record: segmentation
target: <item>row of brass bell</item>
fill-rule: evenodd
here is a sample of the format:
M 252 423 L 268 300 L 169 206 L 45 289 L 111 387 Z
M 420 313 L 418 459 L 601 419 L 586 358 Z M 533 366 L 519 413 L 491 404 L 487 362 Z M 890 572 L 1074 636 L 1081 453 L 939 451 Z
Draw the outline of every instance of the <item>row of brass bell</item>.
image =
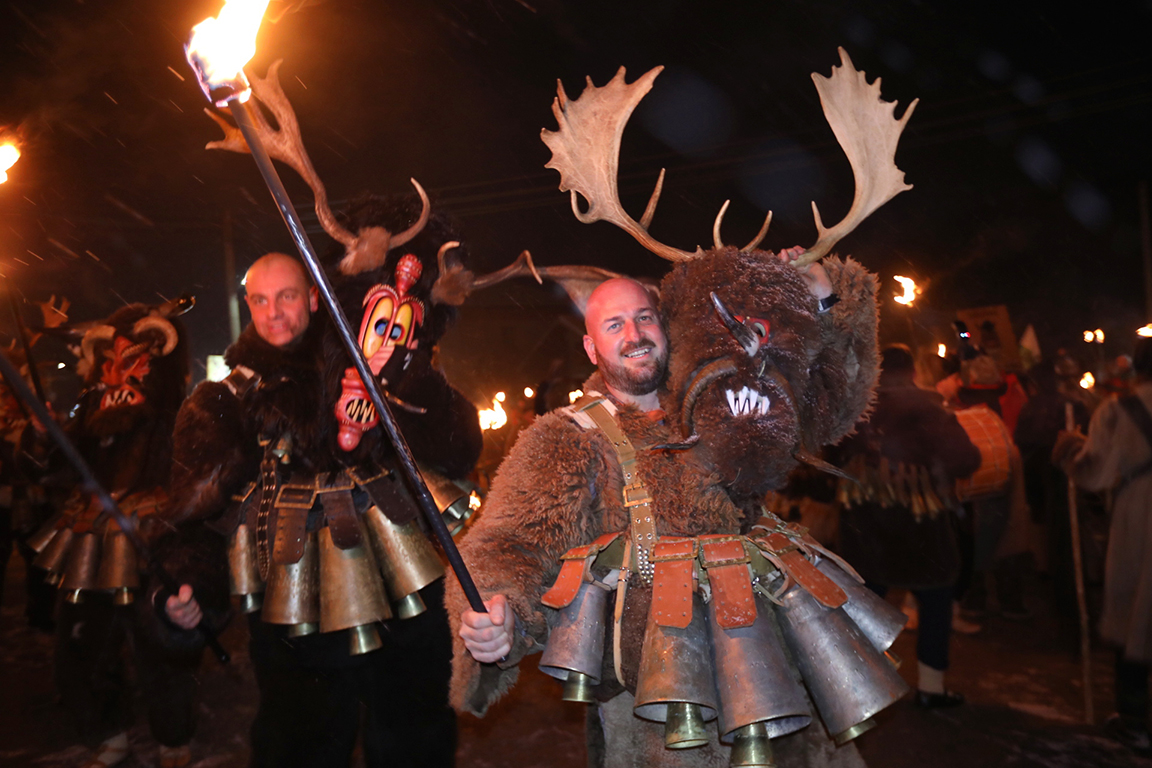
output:
M 81 602 L 85 591 L 109 591 L 113 593 L 113 602 L 117 605 L 129 605 L 133 600 L 133 590 L 138 589 L 140 584 L 135 550 L 124 533 L 116 529 L 107 529 L 102 536 L 95 533 L 75 534 L 69 527 L 40 532 L 29 544 L 35 549 L 40 548 L 33 565 L 48 571 L 47 581 L 65 591 L 67 601 L 74 604 Z
M 384 590 L 397 597 L 397 616 L 408 619 L 426 610 L 418 591 L 444 575 L 444 568 L 435 551 L 415 522 L 397 526 L 373 505 L 358 522 L 362 543 L 344 550 L 337 547 L 327 526 L 307 535 L 302 557 L 294 564 L 270 564 L 266 585 L 260 578 L 254 538 L 247 525 L 239 526 L 230 543 L 231 592 L 239 596 L 245 612 L 261 611 L 261 619 L 272 624 L 288 625 L 290 637 L 350 629 L 350 652 L 356 655 L 380 648 L 381 642 L 375 624 L 393 616 Z
M 686 628 L 661 627 L 650 613 L 642 651 L 634 712 L 638 717 L 664 723 L 666 748 L 679 749 L 701 746 L 711 740 L 705 723 L 717 718 L 721 742 L 732 744 L 731 766 L 772 766 L 771 740 L 807 727 L 812 718 L 806 694 L 793 675 L 784 646 L 788 646 L 801 669 L 823 721 L 839 744 L 848 741 L 871 727 L 873 715 L 903 696 L 907 689 L 885 654 L 907 618 L 827 559 L 818 566 L 848 593 L 849 601 L 841 609 L 828 609 L 797 585 L 786 593 L 780 610 L 757 597 L 757 617 L 752 626 L 725 630 L 717 624 L 714 602 L 705 607 L 699 594 L 694 595 L 693 619 Z M 564 700 L 592 702 L 591 687 L 600 682 L 608 592 L 585 582 L 572 603 L 561 611 L 540 663 L 541 671 L 565 681 Z

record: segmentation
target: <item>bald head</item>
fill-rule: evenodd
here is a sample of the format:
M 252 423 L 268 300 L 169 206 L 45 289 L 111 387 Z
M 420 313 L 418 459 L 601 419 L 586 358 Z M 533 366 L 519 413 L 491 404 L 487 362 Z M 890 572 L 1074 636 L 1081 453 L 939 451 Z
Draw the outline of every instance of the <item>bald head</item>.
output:
M 303 336 L 310 322 L 310 314 L 318 309 L 318 294 L 316 288 L 311 285 L 304 267 L 299 260 L 285 254 L 275 252 L 264 255 L 251 265 L 245 276 L 246 300 L 258 335 L 273 346 L 280 347 L 288 345 Z
M 586 305 L 584 346 L 590 360 L 597 365 L 609 388 L 616 395 L 639 396 L 653 394 L 663 381 L 667 368 L 668 346 L 653 296 L 641 283 L 628 278 L 615 278 L 602 283 L 591 294 Z

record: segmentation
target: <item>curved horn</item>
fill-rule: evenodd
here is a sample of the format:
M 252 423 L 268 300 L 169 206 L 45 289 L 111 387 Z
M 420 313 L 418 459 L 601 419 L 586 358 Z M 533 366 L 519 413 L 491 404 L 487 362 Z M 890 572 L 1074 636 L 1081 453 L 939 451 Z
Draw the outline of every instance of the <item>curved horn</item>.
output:
M 715 292 L 710 292 L 710 297 L 721 321 L 749 356 L 754 356 L 759 349 L 760 339 L 752 329 L 736 320 Z
M 720 378 L 737 373 L 738 369 L 735 361 L 730 358 L 724 358 L 711 362 L 698 372 L 688 386 L 681 409 L 681 424 L 682 434 L 689 436 L 694 434 L 694 411 L 699 396 L 708 385 Z
M 718 213 L 714 221 L 712 233 L 713 233 L 714 247 L 718 250 L 726 247 L 721 238 L 721 225 L 725 214 L 730 204 L 730 200 L 725 200 Z
M 82 356 L 90 365 L 94 364 L 94 346 L 98 340 L 110 341 L 114 338 L 116 331 L 114 327 L 109 325 L 95 325 L 85 332 L 81 342 Z
M 542 283 L 541 275 L 537 270 L 528 251 L 523 251 L 514 262 L 495 272 L 486 275 L 478 276 L 460 264 L 447 265 L 445 256 L 448 251 L 460 245 L 458 241 L 450 241 L 443 244 L 438 251 L 437 258 L 440 273 L 432 288 L 431 295 L 433 303 L 448 304 L 459 307 L 476 290 L 482 289 L 516 277 L 531 275 L 538 283 Z
M 430 215 L 430 202 L 428 196 L 423 187 L 419 184 L 415 178 L 410 178 L 410 181 L 416 190 L 422 202 L 422 211 L 416 222 L 406 230 L 393 236 L 389 247 L 393 248 L 398 247 L 408 242 L 421 232 L 427 223 Z
M 765 219 L 760 229 L 754 239 L 747 244 L 741 251 L 746 252 L 753 250 L 759 245 L 768 232 L 773 216 L 773 211 L 768 211 Z
M 138 337 L 145 332 L 152 330 L 160 332 L 164 338 L 164 343 L 160 355 L 165 356 L 171 353 L 177 345 L 179 339 L 175 327 L 167 320 L 154 313 L 137 320 L 133 327 L 133 335 Z

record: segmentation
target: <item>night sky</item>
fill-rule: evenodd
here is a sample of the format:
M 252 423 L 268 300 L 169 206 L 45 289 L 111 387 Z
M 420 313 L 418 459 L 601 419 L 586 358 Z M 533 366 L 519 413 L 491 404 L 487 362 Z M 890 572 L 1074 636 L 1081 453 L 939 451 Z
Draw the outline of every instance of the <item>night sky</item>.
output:
M 776 215 L 765 245 L 773 249 L 814 242 L 811 199 L 830 223 L 844 215 L 854 191 L 850 169 L 823 117 L 809 72 L 829 73 L 841 44 L 869 77 L 882 76 L 884 97 L 902 104 L 921 98 L 896 158 L 913 188 L 885 206 L 839 246 L 883 276 L 884 333 L 894 339 L 908 325 L 891 299 L 898 273 L 928 284 L 915 318 L 926 336 L 958 308 L 1007 303 L 1018 332 L 1032 322 L 1046 351 L 1077 343 L 1082 329 L 1104 327 L 1110 353 L 1122 352 L 1145 317 L 1137 188 L 1152 175 L 1152 1 L 1056 5 L 1051 3 L 801 2 L 794 0 L 739 2 L 500 0 L 476 1 L 296 0 L 272 5 L 250 69 L 261 74 L 276 58 L 313 160 L 336 204 L 364 191 L 404 191 L 413 175 L 459 220 L 480 272 L 495 270 L 528 248 L 540 264 L 589 263 L 635 274 L 661 275 L 668 267 L 610 224 L 580 225 L 573 217 L 538 132 L 555 127 L 550 108 L 558 77 L 575 98 L 586 74 L 602 85 L 623 64 L 631 79 L 657 64 L 667 67 L 624 133 L 620 184 L 625 207 L 638 218 L 661 166 L 669 172 L 652 234 L 684 250 L 709 241 L 714 213 L 731 197 L 724 231 L 732 242 L 750 240 L 768 208 Z M 31 301 L 67 294 L 75 320 L 97 319 L 127 301 L 157 301 L 190 290 L 199 304 L 186 318 L 197 359 L 222 351 L 229 340 L 224 296 L 240 282 L 223 268 L 223 221 L 231 216 L 239 274 L 263 251 L 293 249 L 251 158 L 202 148 L 219 135 L 182 52 L 190 27 L 222 6 L 215 0 L 14 0 L 0 9 L 0 133 L 17 133 L 25 154 L 0 190 L 0 273 Z M 523 281 L 476 295 L 443 345 L 444 362 L 456 383 L 480 403 L 495 390 L 534 384 L 554 358 L 577 354 L 578 323 L 556 291 Z M 315 221 L 307 188 L 285 169 L 284 180 L 309 222 Z M 317 248 L 327 250 L 328 239 L 314 226 Z

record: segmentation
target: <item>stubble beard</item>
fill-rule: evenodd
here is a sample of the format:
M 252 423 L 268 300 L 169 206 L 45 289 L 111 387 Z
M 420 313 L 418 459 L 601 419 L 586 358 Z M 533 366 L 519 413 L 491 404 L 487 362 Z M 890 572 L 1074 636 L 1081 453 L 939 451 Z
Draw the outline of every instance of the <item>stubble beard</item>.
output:
M 597 350 L 599 363 L 598 368 L 606 383 L 615 389 L 632 396 L 642 396 L 656 391 L 666 378 L 668 366 L 668 353 L 666 348 L 661 355 L 651 358 L 651 365 L 642 369 L 631 369 L 621 364 L 611 361 Z M 639 343 L 621 351 L 623 355 L 649 345 L 655 350 L 655 345 L 648 339 L 642 339 Z

